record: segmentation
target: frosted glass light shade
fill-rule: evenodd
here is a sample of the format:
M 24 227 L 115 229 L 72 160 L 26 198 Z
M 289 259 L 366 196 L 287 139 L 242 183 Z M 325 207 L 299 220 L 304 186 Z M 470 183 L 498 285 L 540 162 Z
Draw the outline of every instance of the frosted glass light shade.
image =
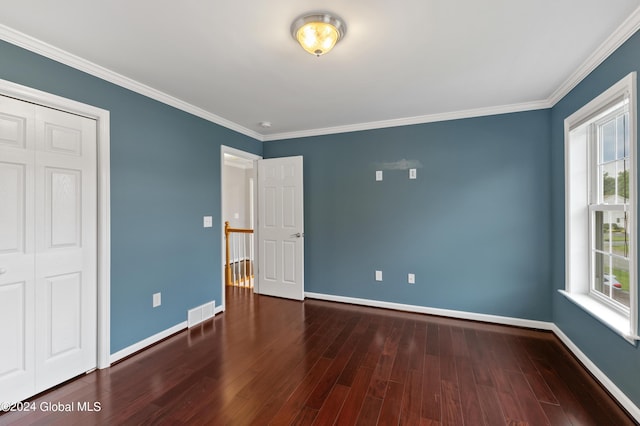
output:
M 306 51 L 317 56 L 323 55 L 329 52 L 340 39 L 343 38 L 346 32 L 346 26 L 341 19 L 329 14 L 314 14 L 300 17 L 294 21 L 291 27 L 292 36 Z

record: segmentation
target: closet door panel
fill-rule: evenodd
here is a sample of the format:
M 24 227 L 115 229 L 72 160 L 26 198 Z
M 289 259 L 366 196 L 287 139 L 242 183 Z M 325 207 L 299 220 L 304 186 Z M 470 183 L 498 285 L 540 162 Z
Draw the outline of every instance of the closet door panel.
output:
M 0 335 L 2 339 L 0 346 L 0 401 L 18 401 L 32 395 L 35 389 L 34 342 L 35 335 L 34 286 L 35 251 L 34 230 L 34 135 L 35 106 L 15 99 L 0 96 Z
M 36 152 L 35 175 L 36 211 L 36 385 L 38 392 L 96 367 L 96 349 L 97 269 L 96 262 L 97 240 L 97 207 L 96 124 L 94 120 L 45 108 L 37 107 L 36 112 Z

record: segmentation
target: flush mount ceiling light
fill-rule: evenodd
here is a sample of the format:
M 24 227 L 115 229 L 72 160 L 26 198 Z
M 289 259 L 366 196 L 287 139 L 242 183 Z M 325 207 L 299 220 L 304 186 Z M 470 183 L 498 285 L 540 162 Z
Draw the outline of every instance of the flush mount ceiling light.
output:
M 346 33 L 346 25 L 342 19 L 334 15 L 327 13 L 313 13 L 301 16 L 294 21 L 291 26 L 291 32 L 293 37 L 306 51 L 319 57 L 329 52 L 339 40 L 343 38 Z

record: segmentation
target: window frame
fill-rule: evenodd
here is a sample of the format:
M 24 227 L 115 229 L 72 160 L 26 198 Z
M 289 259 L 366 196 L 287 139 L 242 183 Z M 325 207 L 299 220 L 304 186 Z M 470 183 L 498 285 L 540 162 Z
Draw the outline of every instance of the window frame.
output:
M 565 289 L 558 291 L 634 345 L 640 338 L 638 334 L 638 308 L 637 251 L 638 239 L 637 216 L 637 110 L 636 73 L 632 72 L 564 120 L 565 176 Z M 594 143 L 594 133 L 597 129 L 597 123 L 605 118 L 604 113 L 622 100 L 627 100 L 629 149 L 629 188 L 628 207 L 623 208 L 628 214 L 629 252 L 629 310 L 620 307 L 623 306 L 603 295 L 595 294 L 593 279 L 595 275 L 593 251 L 596 246 L 595 235 L 595 211 L 608 210 L 621 211 L 620 207 L 606 204 L 594 196 L 599 186 L 598 165 L 598 143 Z M 572 133 L 583 127 L 583 131 Z

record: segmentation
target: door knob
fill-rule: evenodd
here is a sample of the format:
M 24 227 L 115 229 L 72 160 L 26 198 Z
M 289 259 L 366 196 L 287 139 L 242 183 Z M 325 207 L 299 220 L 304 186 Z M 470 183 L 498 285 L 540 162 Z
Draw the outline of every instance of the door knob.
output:
M 304 233 L 298 233 L 300 232 L 296 233 L 289 236 L 292 237 L 300 238 L 304 236 Z
M 8 272 L 8 270 L 6 268 L 2 267 L 0 267 L 0 275 L 2 275 Z

